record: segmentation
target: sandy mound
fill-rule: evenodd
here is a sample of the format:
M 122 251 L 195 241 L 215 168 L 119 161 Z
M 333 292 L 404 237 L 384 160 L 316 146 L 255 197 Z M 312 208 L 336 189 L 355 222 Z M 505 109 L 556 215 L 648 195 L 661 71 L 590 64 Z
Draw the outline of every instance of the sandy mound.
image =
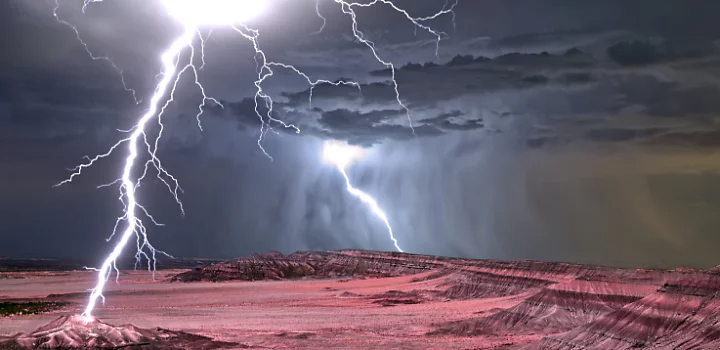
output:
M 29 334 L 17 334 L 13 336 L 4 338 L 0 337 L 0 348 L 7 349 L 48 349 L 67 348 L 116 349 L 197 349 L 242 348 L 242 345 L 215 341 L 207 337 L 181 332 L 170 331 L 159 328 L 153 329 L 143 329 L 130 325 L 113 326 L 92 318 L 88 318 L 78 315 L 61 317 Z
M 367 252 L 347 250 L 346 251 L 312 252 L 298 252 L 288 255 L 284 255 L 278 252 L 272 252 L 260 254 L 253 254 L 247 257 L 225 261 L 214 265 L 201 267 L 194 270 L 181 273 L 173 277 L 170 281 L 189 282 L 211 281 L 216 282 L 238 280 L 248 281 L 265 280 L 277 280 L 311 278 L 323 278 L 346 277 L 358 278 L 369 277 L 391 277 L 415 274 L 428 271 L 439 267 L 434 257 L 408 254 Z

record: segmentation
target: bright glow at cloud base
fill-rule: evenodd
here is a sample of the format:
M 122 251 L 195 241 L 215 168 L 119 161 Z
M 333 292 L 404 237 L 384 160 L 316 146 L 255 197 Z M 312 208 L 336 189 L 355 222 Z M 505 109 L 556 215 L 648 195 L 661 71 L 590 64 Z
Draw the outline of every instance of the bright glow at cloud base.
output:
M 157 155 L 160 140 L 164 131 L 162 117 L 166 109 L 174 100 L 174 94 L 181 76 L 185 74 L 193 74 L 195 87 L 201 92 L 203 97 L 198 106 L 197 125 L 202 130 L 200 117 L 209 102 L 222 106 L 219 101 L 207 95 L 200 81 L 196 61 L 205 62 L 205 40 L 201 31 L 203 26 L 223 26 L 234 31 L 253 44 L 255 57 L 258 64 L 255 99 L 255 111 L 261 123 L 257 145 L 272 162 L 272 158 L 262 146 L 265 135 L 275 127 L 290 128 L 299 133 L 301 129 L 274 117 L 272 98 L 263 91 L 262 84 L 275 73 L 272 69 L 287 69 L 303 77 L 310 86 L 310 104 L 313 88 L 320 84 L 361 86 L 357 82 L 345 81 L 314 80 L 292 65 L 268 60 L 258 43 L 259 31 L 245 26 L 244 22 L 266 10 L 266 0 L 162 0 L 171 15 L 184 25 L 184 30 L 161 55 L 163 71 L 149 102 L 147 111 L 139 118 L 134 126 L 124 133 L 130 134 L 116 143 L 106 153 L 87 158 L 87 162 L 75 167 L 71 176 L 56 186 L 70 183 L 87 168 L 117 151 L 120 146 L 126 146 L 127 155 L 124 159 L 123 172 L 117 180 L 97 187 L 119 186 L 119 199 L 124 206 L 123 214 L 117 218 L 114 229 L 108 240 L 116 239 L 114 248 L 104 261 L 99 269 L 87 268 L 98 272 L 97 282 L 91 293 L 83 315 L 89 320 L 99 297 L 104 301 L 103 290 L 114 269 L 119 279 L 119 271 L 116 264 L 118 258 L 132 237 L 136 236 L 136 267 L 144 258 L 148 263 L 148 270 L 154 272 L 156 253 L 167 254 L 154 248 L 148 240 L 147 229 L 141 217 L 147 218 L 156 225 L 160 225 L 146 209 L 137 201 L 136 192 L 152 167 L 156 171 L 156 177 L 168 188 L 183 214 L 184 210 L 180 197 L 182 190 L 177 180 L 163 166 Z M 413 25 L 435 36 L 437 40 L 436 53 L 444 33 L 435 31 L 423 23 L 445 14 L 452 14 L 457 1 L 431 16 L 425 17 L 413 17 L 406 11 L 389 0 L 376 0 L 365 3 L 359 3 L 340 0 L 331 0 L 339 5 L 342 13 L 349 16 L 352 22 L 351 31 L 357 41 L 369 49 L 379 63 L 390 69 L 397 103 L 405 110 L 410 122 L 410 112 L 401 99 L 393 64 L 380 58 L 373 43 L 358 28 L 356 8 L 385 5 L 403 16 Z M 362 149 L 339 143 L 328 143 L 323 152 L 325 159 L 335 166 L 345 178 L 348 191 L 368 206 L 385 224 L 396 249 L 401 251 L 385 214 L 372 197 L 352 186 L 344 169 L 362 156 Z M 59 17 L 60 0 L 56 0 L 56 6 L 53 13 L 58 22 L 71 28 L 92 59 L 106 61 L 121 75 L 123 86 L 135 96 L 135 91 L 126 87 L 122 72 L 110 58 L 94 55 L 75 26 Z M 152 143 L 147 136 L 148 123 L 155 118 L 159 129 L 158 137 Z M 85 0 L 82 9 L 84 14 L 89 5 L 104 0 Z M 143 164 L 145 169 L 139 177 L 134 177 L 136 166 Z M 318 16 L 323 22 L 319 32 L 324 29 L 325 19 L 320 12 L 320 7 L 316 6 Z M 116 238 L 117 229 L 123 222 L 127 225 Z M 260 105 L 265 105 L 266 113 L 260 113 Z M 196 49 L 197 41 L 201 46 Z
M 365 149 L 357 146 L 349 145 L 348 143 L 334 140 L 324 141 L 323 148 L 323 160 L 331 165 L 342 168 L 345 168 L 361 158 L 365 155 Z
M 171 16 L 183 23 L 198 26 L 211 26 L 230 25 L 242 23 L 252 19 L 264 11 L 267 3 L 265 0 L 163 0 Z

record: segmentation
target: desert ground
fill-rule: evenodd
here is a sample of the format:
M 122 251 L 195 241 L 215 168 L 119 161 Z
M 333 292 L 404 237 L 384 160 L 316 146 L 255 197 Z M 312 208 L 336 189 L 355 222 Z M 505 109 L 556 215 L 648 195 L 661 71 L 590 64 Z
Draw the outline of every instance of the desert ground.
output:
M 559 263 L 486 261 L 358 251 L 341 251 L 283 256 L 279 254 L 259 255 L 190 270 L 159 270 L 154 281 L 149 271 L 122 271 L 118 284 L 111 280 L 106 287 L 106 304 L 100 303 L 93 314 L 97 320 L 113 325 L 129 324 L 144 329 L 160 328 L 191 333 L 227 343 L 226 348 L 391 349 L 466 349 L 679 348 L 720 349 L 720 303 L 717 298 L 720 280 L 714 270 L 628 270 Z M 81 314 L 97 275 L 90 271 L 2 272 L 0 279 L 0 302 L 54 301 L 64 303 L 59 308 L 30 314 L 0 316 L 0 336 L 11 337 L 19 333 L 29 333 L 63 316 Z
M 522 301 L 522 295 L 478 300 L 463 300 L 423 304 L 412 304 L 384 307 L 361 298 L 343 297 L 343 293 L 366 295 L 380 294 L 392 290 L 409 290 L 416 288 L 410 283 L 415 276 L 347 281 L 343 279 L 284 281 L 245 281 L 185 283 L 169 283 L 159 276 L 183 272 L 179 271 L 159 271 L 154 282 L 147 271 L 123 271 L 119 284 L 109 283 L 105 306 L 100 305 L 95 313 L 96 317 L 104 322 L 117 325 L 129 323 L 142 328 L 160 327 L 208 336 L 216 339 L 269 348 L 355 348 L 436 349 L 489 347 L 506 343 L 507 337 L 481 338 L 435 337 L 429 339 L 423 335 L 431 329 L 428 324 L 471 318 L 479 313 L 509 307 Z M 10 335 L 20 332 L 29 332 L 50 322 L 62 315 L 81 313 L 86 301 L 84 290 L 93 284 L 98 275 L 85 271 L 21 274 L 22 279 L 0 279 L 0 290 L 2 299 L 41 299 L 52 294 L 80 294 L 75 296 L 55 297 L 75 304 L 48 313 L 0 318 L 0 335 Z

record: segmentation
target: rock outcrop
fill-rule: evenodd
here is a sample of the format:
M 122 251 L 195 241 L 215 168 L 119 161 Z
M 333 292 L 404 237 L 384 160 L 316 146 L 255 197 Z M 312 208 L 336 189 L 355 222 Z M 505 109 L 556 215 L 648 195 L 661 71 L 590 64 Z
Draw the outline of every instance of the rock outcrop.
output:
M 341 251 L 339 252 L 298 252 L 288 255 L 275 252 L 256 254 L 242 258 L 223 262 L 179 274 L 172 278 L 172 281 L 190 282 L 209 281 L 218 282 L 222 281 L 239 280 L 251 281 L 256 280 L 273 280 L 303 278 L 355 277 L 387 277 L 418 273 L 441 267 L 431 259 L 418 256 L 414 259 L 408 259 L 406 255 L 401 255 L 394 253 L 379 254 L 375 253 L 368 254 L 352 251 Z
M 142 329 L 129 325 L 113 326 L 94 319 L 78 315 L 61 317 L 29 334 L 18 334 L 7 338 L 0 337 L 0 348 L 5 349 L 127 349 L 204 349 L 243 348 L 241 344 L 214 341 L 206 337 L 192 334 L 161 329 Z
M 720 349 L 720 276 L 704 273 L 687 273 L 683 276 L 676 276 L 671 280 L 662 284 L 657 290 L 634 302 L 629 303 L 614 311 L 576 328 L 561 336 L 548 337 L 527 349 L 570 349 L 585 348 L 608 349 L 632 349 L 636 348 L 657 349 Z

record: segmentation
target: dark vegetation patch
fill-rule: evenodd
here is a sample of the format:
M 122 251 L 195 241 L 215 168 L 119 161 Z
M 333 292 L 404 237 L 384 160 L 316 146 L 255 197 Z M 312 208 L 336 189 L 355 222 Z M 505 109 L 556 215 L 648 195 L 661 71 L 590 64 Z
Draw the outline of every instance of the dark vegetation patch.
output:
M 297 339 L 307 339 L 311 337 L 311 336 L 315 336 L 317 334 L 310 332 L 282 332 L 274 335 L 278 337 L 283 337 Z
M 60 309 L 70 304 L 67 302 L 57 302 L 53 301 L 49 302 L 34 302 L 0 302 L 0 317 L 15 315 L 26 315 L 44 313 Z
M 0 273 L 0 280 L 7 279 L 24 279 L 24 277 L 23 276 L 19 276 L 10 274 L 4 274 Z
M 372 303 L 381 305 L 382 306 L 393 306 L 403 304 L 409 305 L 412 304 L 417 304 L 434 300 L 436 296 L 439 292 L 430 290 L 414 290 L 406 292 L 395 290 L 391 290 L 384 293 L 372 295 L 367 299 L 375 299 Z
M 379 299 L 381 300 L 377 300 L 373 301 L 374 304 L 378 304 L 385 307 L 389 306 L 393 306 L 401 304 L 411 305 L 412 304 L 418 304 L 422 302 L 421 300 L 413 299 Z

